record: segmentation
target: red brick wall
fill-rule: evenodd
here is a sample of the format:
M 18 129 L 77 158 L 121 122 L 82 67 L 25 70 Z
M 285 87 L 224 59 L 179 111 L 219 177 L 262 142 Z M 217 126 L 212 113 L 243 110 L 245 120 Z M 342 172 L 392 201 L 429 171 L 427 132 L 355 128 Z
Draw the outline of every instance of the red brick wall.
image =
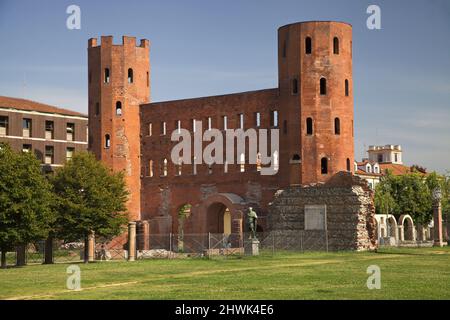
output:
M 350 170 L 353 170 L 354 149 L 353 136 L 353 121 L 352 54 L 351 50 L 352 38 L 352 28 L 349 24 L 336 22 L 306 22 L 284 26 L 279 29 L 279 69 L 280 105 L 284 107 L 282 115 L 289 123 L 289 127 L 293 129 L 286 146 L 282 146 L 281 157 L 282 161 L 286 161 L 294 155 L 300 153 L 302 162 L 300 180 L 302 184 L 325 182 L 334 174 L 347 169 L 347 157 L 350 163 Z M 312 54 L 305 54 L 305 37 L 312 37 Z M 313 120 L 313 135 L 306 135 L 306 120 L 310 116 Z M 320 80 L 323 76 L 327 81 L 327 95 L 320 95 Z M 324 157 L 328 158 L 328 175 L 321 174 L 321 160 Z M 334 118 L 340 118 L 340 135 L 334 135 Z M 339 54 L 334 54 L 333 49 L 333 37 L 339 37 Z M 298 79 L 299 91 L 297 95 L 292 94 L 292 82 L 294 78 Z M 349 96 L 345 96 L 345 79 L 349 80 Z M 286 40 L 286 57 L 281 56 L 284 42 Z
M 140 150 L 139 135 L 140 131 L 139 110 L 139 105 L 150 101 L 149 74 L 150 70 L 149 53 L 149 44 L 148 40 L 142 40 L 139 46 L 136 46 L 136 39 L 132 37 L 123 37 L 122 45 L 113 45 L 113 37 L 101 37 L 101 45 L 97 45 L 97 40 L 92 38 L 89 42 L 88 55 L 89 88 L 90 150 L 115 171 L 125 171 L 126 178 L 130 193 L 128 208 L 130 215 L 130 220 L 140 220 Z M 104 68 L 110 68 L 110 83 L 104 83 Z M 122 102 L 122 116 L 116 115 L 116 101 Z M 128 68 L 133 68 L 133 83 L 128 83 Z M 111 140 L 111 148 L 105 148 L 105 137 L 109 133 Z M 96 115 L 96 103 L 100 104 L 100 115 Z
M 248 206 L 254 206 L 261 218 L 261 226 L 266 227 L 268 205 L 277 190 L 292 185 L 324 182 L 338 172 L 347 170 L 347 158 L 353 171 L 353 107 L 351 46 L 352 30 L 349 24 L 334 22 L 306 22 L 283 26 L 278 30 L 279 70 L 279 88 L 220 96 L 145 104 L 149 99 L 147 83 L 142 79 L 130 86 L 126 81 L 126 71 L 129 65 L 133 66 L 136 74 L 145 75 L 149 69 L 148 42 L 141 48 L 134 46 L 134 38 L 124 38 L 124 46 L 113 46 L 111 37 L 102 37 L 101 47 L 91 40 L 89 51 L 89 71 L 91 75 L 89 102 L 91 149 L 115 170 L 127 170 L 127 179 L 132 195 L 129 206 L 133 219 L 151 219 L 150 228 L 152 233 L 178 231 L 178 209 L 186 203 L 193 205 L 191 218 L 186 222 L 185 232 L 210 232 L 213 210 L 204 204 L 221 194 L 234 194 L 243 199 L 235 203 L 228 202 L 234 220 L 238 221 Z M 206 164 L 197 165 L 197 174 L 193 175 L 192 165 L 183 165 L 181 177 L 176 175 L 176 168 L 170 157 L 173 145 L 169 137 L 175 128 L 175 121 L 181 120 L 181 128 L 192 130 L 192 119 L 203 120 L 203 131 L 207 125 L 207 117 L 212 117 L 212 128 L 223 129 L 222 116 L 228 116 L 228 129 L 239 128 L 238 114 L 244 114 L 244 129 L 255 127 L 254 112 L 261 112 L 261 128 L 270 128 L 270 115 L 273 110 L 279 111 L 280 146 L 279 171 L 275 176 L 262 176 L 256 169 L 256 165 L 245 164 L 245 172 L 241 172 L 238 164 L 228 166 L 228 172 L 224 173 L 223 165 L 213 165 L 211 175 Z M 103 85 L 102 76 L 104 67 L 111 67 L 111 84 Z M 125 113 L 120 117 L 114 116 L 115 102 L 121 98 Z M 327 95 L 320 95 L 319 83 L 321 77 L 327 78 Z M 306 120 L 309 116 L 313 119 L 314 132 L 310 136 L 306 134 Z M 110 149 L 104 149 L 102 138 L 107 133 L 111 133 L 112 145 Z M 305 54 L 305 39 L 308 35 L 312 38 L 312 52 L 309 56 Z M 321 157 L 328 158 L 328 174 L 321 174 Z M 164 158 L 168 160 L 168 175 L 162 178 L 161 169 Z M 333 37 L 339 37 L 339 54 L 333 54 Z M 334 129 L 334 118 L 340 118 L 340 134 L 336 136 Z M 95 104 L 99 101 L 101 105 L 101 115 L 97 118 L 94 113 Z M 292 91 L 293 79 L 298 79 L 298 94 Z M 153 177 L 148 176 L 149 160 L 153 160 Z M 167 128 L 166 135 L 162 136 L 160 125 L 165 120 Z M 345 96 L 345 79 L 349 80 L 349 97 Z M 152 136 L 149 136 L 149 123 L 152 123 Z

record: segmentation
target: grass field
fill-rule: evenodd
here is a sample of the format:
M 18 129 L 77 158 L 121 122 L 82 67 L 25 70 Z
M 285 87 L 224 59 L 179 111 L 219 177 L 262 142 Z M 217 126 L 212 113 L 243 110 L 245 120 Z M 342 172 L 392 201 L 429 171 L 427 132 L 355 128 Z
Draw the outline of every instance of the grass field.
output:
M 356 253 L 352 252 L 332 253 L 286 253 L 269 256 L 221 259 L 151 260 L 132 262 L 100 262 L 87 265 L 80 264 L 82 289 L 78 291 L 66 290 L 67 268 L 69 264 L 38 265 L 0 270 L 0 299 L 450 299 L 450 248 L 421 248 L 419 249 L 385 249 L 375 253 Z M 370 265 L 378 265 L 381 269 L 381 290 L 369 290 L 365 284 L 369 275 L 365 272 Z

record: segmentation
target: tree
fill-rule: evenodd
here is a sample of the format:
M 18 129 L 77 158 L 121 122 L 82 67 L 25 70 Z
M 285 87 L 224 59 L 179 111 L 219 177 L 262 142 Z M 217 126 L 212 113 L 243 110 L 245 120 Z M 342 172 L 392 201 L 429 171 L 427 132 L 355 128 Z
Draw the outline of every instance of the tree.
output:
M 0 144 L 0 235 L 1 267 L 6 269 L 6 252 L 13 249 L 15 246 L 28 244 L 28 243 L 46 238 L 50 229 L 50 224 L 54 221 L 55 217 L 51 207 L 53 196 L 50 183 L 42 173 L 41 167 L 39 162 L 33 154 L 24 152 L 18 153 L 14 152 L 8 144 Z
M 374 199 L 376 210 L 378 214 L 386 214 L 386 215 L 394 213 L 397 204 L 394 198 L 395 194 L 394 193 L 394 189 L 397 183 L 396 181 L 396 177 L 392 175 L 388 172 L 386 176 L 382 177 L 380 183 L 376 185 L 375 191 L 375 195 Z
M 441 203 L 442 209 L 442 213 L 443 217 L 448 217 L 450 210 L 450 176 L 448 173 L 445 175 L 439 175 L 434 172 L 427 176 L 426 181 L 428 187 L 431 193 L 437 188 L 441 189 L 442 195 Z M 432 208 L 431 213 L 432 215 Z
M 437 185 L 442 185 L 445 179 L 433 172 L 425 177 L 422 173 L 414 172 L 399 176 L 395 176 L 389 173 L 382 178 L 375 191 L 375 204 L 377 213 L 382 214 L 390 213 L 396 215 L 409 214 L 418 223 L 424 225 L 430 222 L 433 216 L 432 201 L 432 192 Z
M 431 221 L 432 217 L 432 197 L 431 192 L 427 185 L 423 175 L 416 173 L 411 173 L 400 176 L 400 183 L 397 192 L 397 198 L 399 210 L 396 214 L 409 214 L 418 223 L 425 225 Z
M 57 199 L 57 207 L 58 215 L 54 227 L 54 234 L 59 238 L 69 241 L 77 241 L 84 238 L 87 250 L 87 240 L 92 231 L 96 236 L 110 239 L 122 233 L 124 224 L 128 221 L 126 212 L 126 202 L 128 198 L 128 193 L 123 173 L 114 173 L 102 163 L 96 160 L 93 154 L 85 152 L 80 152 L 75 154 L 71 161 L 57 171 L 52 181 Z M 87 262 L 87 257 L 85 253 L 85 262 Z

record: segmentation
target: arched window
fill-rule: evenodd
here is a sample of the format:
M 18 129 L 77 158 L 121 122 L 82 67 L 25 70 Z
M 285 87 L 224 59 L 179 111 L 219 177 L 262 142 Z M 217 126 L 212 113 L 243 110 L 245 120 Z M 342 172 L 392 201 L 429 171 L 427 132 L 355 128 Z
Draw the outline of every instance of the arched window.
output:
M 168 174 L 168 163 L 167 159 L 164 159 L 163 162 L 163 175 L 165 178 Z
M 97 102 L 95 106 L 95 115 L 98 116 L 100 112 L 100 106 L 98 102 Z
M 309 117 L 309 118 L 306 119 L 307 135 L 312 135 L 313 133 L 313 119 Z
M 300 155 L 298 154 L 294 154 L 292 158 L 293 161 L 300 161 L 301 159 Z
M 149 77 L 149 72 L 147 72 L 146 79 L 147 83 L 147 87 L 149 87 L 150 78 Z
M 273 167 L 275 172 L 278 172 L 279 168 L 279 155 L 278 151 L 275 151 L 273 154 Z
M 297 95 L 298 93 L 298 78 L 297 80 L 296 78 L 292 80 L 292 93 L 293 95 Z
M 133 69 L 129 68 L 128 71 L 128 83 L 131 83 L 129 84 L 133 83 Z
M 193 175 L 197 175 L 197 169 L 196 158 L 194 155 L 192 163 L 192 173 Z
M 346 78 L 345 83 L 345 96 L 349 96 L 349 82 Z
M 110 81 L 110 72 L 109 68 L 105 68 L 104 73 L 104 83 L 109 83 Z
M 179 158 L 178 161 L 176 174 L 177 176 L 181 176 L 182 174 L 182 158 Z
M 346 161 L 347 171 L 351 171 L 351 166 L 350 168 L 351 163 L 350 165 L 350 160 L 348 157 Z
M 335 118 L 334 122 L 335 132 L 336 135 L 340 135 L 340 120 L 339 118 Z
M 262 163 L 261 157 L 261 153 L 257 153 L 256 162 L 257 171 L 259 172 L 261 171 Z
M 287 49 L 287 45 L 286 40 L 284 40 L 282 50 L 282 57 L 284 58 L 286 57 Z
M 148 175 L 149 177 L 153 177 L 153 160 L 150 160 L 149 163 L 149 168 Z
M 312 41 L 311 37 L 306 37 L 305 42 L 305 53 L 307 54 L 311 54 L 312 52 Z
M 327 93 L 327 82 L 326 84 L 327 80 L 325 78 L 321 78 L 320 81 L 320 95 L 326 95 Z
M 110 148 L 111 144 L 111 141 L 110 136 L 111 135 L 107 134 L 105 136 L 105 148 Z
M 321 174 L 328 174 L 328 159 L 325 157 L 324 156 L 321 160 Z
M 333 42 L 333 53 L 337 55 L 339 54 L 339 39 L 336 37 L 334 37 Z
M 116 104 L 116 114 L 117 116 L 121 116 L 122 114 L 122 103 L 119 101 L 117 101 Z
M 242 153 L 240 155 L 240 172 L 245 172 L 245 155 L 246 154 Z

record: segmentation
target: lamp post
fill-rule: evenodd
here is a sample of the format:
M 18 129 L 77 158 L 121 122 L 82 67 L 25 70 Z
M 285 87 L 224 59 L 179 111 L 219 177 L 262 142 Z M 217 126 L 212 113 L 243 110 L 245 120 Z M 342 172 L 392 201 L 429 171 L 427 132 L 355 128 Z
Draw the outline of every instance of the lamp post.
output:
M 441 204 L 442 194 L 441 189 L 438 187 L 433 190 L 432 199 L 433 197 L 433 208 L 434 230 L 434 246 L 443 247 L 444 245 L 443 239 L 442 218 L 442 209 Z

